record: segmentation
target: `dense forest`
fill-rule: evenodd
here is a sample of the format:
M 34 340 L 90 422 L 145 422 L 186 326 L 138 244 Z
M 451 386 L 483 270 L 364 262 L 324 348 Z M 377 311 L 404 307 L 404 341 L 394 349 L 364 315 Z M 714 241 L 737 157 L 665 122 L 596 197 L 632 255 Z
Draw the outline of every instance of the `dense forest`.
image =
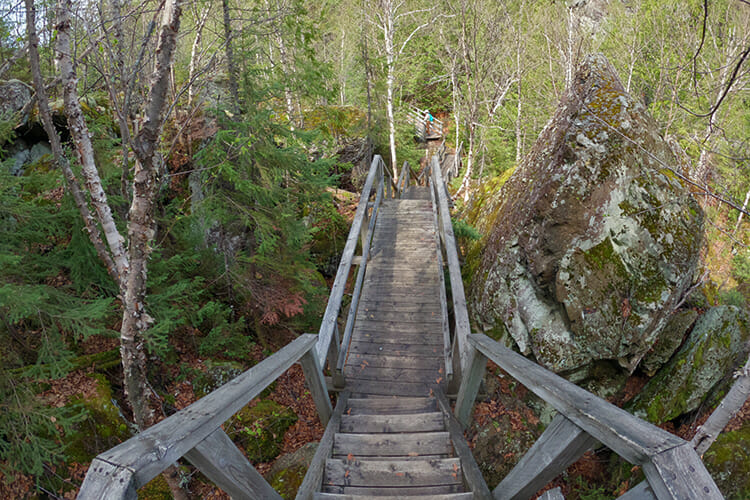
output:
M 587 55 L 602 52 L 617 72 L 626 92 L 649 112 L 682 164 L 681 180 L 705 213 L 705 227 L 696 226 L 701 259 L 682 306 L 702 311 L 721 304 L 747 311 L 750 297 L 750 5 L 745 0 L 451 0 L 305 1 L 299 0 L 166 0 L 162 2 L 0 1 L 0 497 L 73 498 L 93 457 L 193 402 L 303 333 L 317 331 L 371 154 L 381 154 L 396 178 L 405 160 L 416 173 L 426 163 L 426 147 L 415 139 L 408 107 L 415 106 L 442 120 L 447 148 L 462 151 L 461 171 L 449 186 L 455 205 L 454 227 L 466 254 L 484 233 L 471 214 L 532 150 Z M 303 418 L 310 400 L 291 402 L 277 390 L 226 425 L 254 463 L 267 464 L 321 436 L 322 427 Z M 186 487 L 196 498 L 219 494 L 185 466 L 143 496 L 154 499 Z M 610 498 L 618 484 L 604 492 L 604 478 L 577 471 L 567 498 Z M 750 492 L 747 479 L 736 479 L 737 499 Z M 683 423 L 673 417 L 658 422 L 673 431 Z M 693 422 L 711 410 L 709 405 L 688 416 Z M 283 384 L 302 385 L 291 375 Z M 742 474 L 749 473 L 746 449 Z M 748 423 L 734 427 L 748 435 Z M 464 278 L 470 287 L 472 265 Z

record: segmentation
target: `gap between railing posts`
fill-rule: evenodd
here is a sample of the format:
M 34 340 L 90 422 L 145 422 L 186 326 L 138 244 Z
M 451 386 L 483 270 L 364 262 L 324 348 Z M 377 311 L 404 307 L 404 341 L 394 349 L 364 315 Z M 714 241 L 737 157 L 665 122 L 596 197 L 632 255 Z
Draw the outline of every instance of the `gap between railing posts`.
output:
M 281 498 L 254 468 L 221 427 L 230 418 L 297 362 L 301 363 L 307 383 L 324 427 L 331 417 L 332 409 L 325 382 L 315 351 L 317 335 L 305 334 L 232 380 L 189 406 L 113 448 L 99 455 L 92 461 L 78 495 L 78 499 L 136 499 L 137 490 L 182 457 L 186 458 L 218 486 L 234 498 L 260 498 L 277 499 Z
M 482 334 L 473 334 L 468 337 L 470 363 L 461 382 L 454 412 L 458 421 L 465 426 L 470 422 L 472 408 L 488 359 L 492 361 L 532 392 L 557 409 L 558 415 L 533 446 L 493 492 L 494 499 L 515 499 L 528 498 L 563 471 L 598 441 L 631 463 L 642 466 L 649 487 L 636 487 L 638 495 L 625 494 L 630 498 L 687 499 L 722 499 L 722 495 L 695 451 L 688 442 L 630 414 L 568 381 Z
M 438 204 L 438 213 L 440 237 L 445 251 L 446 261 L 448 267 L 454 316 L 454 341 L 458 352 L 459 370 L 456 379 L 458 382 L 467 368 L 469 352 L 467 341 L 470 331 L 470 327 L 465 295 L 455 237 L 453 230 L 448 199 L 447 187 L 443 181 L 438 155 L 434 155 L 431 162 L 431 176 L 433 187 Z

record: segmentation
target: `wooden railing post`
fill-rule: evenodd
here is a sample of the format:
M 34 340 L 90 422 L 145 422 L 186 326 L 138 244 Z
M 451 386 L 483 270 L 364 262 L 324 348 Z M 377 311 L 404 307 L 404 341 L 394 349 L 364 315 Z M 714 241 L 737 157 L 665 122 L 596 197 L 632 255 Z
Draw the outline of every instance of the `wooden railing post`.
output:
M 317 409 L 322 425 L 326 426 L 330 418 L 332 412 L 332 408 L 327 389 L 324 376 L 316 355 L 314 349 L 310 349 L 300 360 L 307 384 Z
M 456 418 L 465 428 L 470 423 L 472 410 L 486 367 L 487 362 L 487 358 L 484 354 L 477 350 L 472 348 L 469 353 L 468 367 L 464 369 L 455 406 L 455 412 Z
M 565 470 L 589 449 L 595 445 L 597 441 L 559 412 L 535 443 L 497 487 L 493 492 L 494 500 L 525 500 L 532 497 L 540 489 Z
M 234 499 L 255 499 L 260 498 L 272 500 L 281 500 L 281 496 L 273 489 L 240 451 L 231 439 L 222 429 L 218 428 L 206 438 L 185 454 L 185 457 L 207 477 Z

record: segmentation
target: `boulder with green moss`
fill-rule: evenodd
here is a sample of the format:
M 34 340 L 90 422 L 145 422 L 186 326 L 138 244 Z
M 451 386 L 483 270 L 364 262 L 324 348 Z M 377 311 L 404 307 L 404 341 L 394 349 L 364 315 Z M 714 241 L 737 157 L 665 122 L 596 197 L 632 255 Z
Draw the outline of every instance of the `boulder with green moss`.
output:
M 485 194 L 485 207 L 475 207 L 469 222 L 486 234 L 469 252 L 468 267 L 473 271 L 468 300 L 474 321 L 485 330 L 509 333 L 524 354 L 533 354 L 540 363 L 557 372 L 574 370 L 599 360 L 615 360 L 629 373 L 655 344 L 670 315 L 692 281 L 699 258 L 703 229 L 703 212 L 678 175 L 682 167 L 642 103 L 627 94 L 604 55 L 588 56 L 577 72 L 571 88 L 532 149 L 497 191 Z
M 721 491 L 728 500 L 741 500 L 750 498 L 750 423 L 746 423 L 739 429 L 721 434 L 703 456 L 704 464 Z
M 675 418 L 683 414 L 697 409 L 713 389 L 721 382 L 730 383 L 732 370 L 747 359 L 750 330 L 746 313 L 735 306 L 718 306 L 710 309 L 698 319 L 688 339 L 675 356 L 646 385 L 631 403 L 630 408 L 636 415 L 656 423 L 661 423 Z
M 306 444 L 294 452 L 279 457 L 273 465 L 266 476 L 270 485 L 285 499 L 294 499 L 308 469 L 311 463 L 318 446 L 318 441 Z
M 640 364 L 640 368 L 649 376 L 653 376 L 659 368 L 665 364 L 677 350 L 683 342 L 686 333 L 693 324 L 698 316 L 698 313 L 694 309 L 683 310 L 675 311 L 666 324 L 652 350 L 648 352 Z
M 87 463 L 100 453 L 117 445 L 131 437 L 131 432 L 112 396 L 111 388 L 107 379 L 102 374 L 91 374 L 97 380 L 96 393 L 86 398 L 79 397 L 72 399 L 72 404 L 81 405 L 86 411 L 87 417 L 76 425 L 76 432 L 72 435 L 65 438 L 67 444 L 66 454 L 70 462 Z
M 296 421 L 297 417 L 293 410 L 268 399 L 260 400 L 254 407 L 246 407 L 235 415 L 229 423 L 229 435 L 245 449 L 248 459 L 254 463 L 260 463 L 267 462 L 277 457 L 280 452 L 284 434 Z

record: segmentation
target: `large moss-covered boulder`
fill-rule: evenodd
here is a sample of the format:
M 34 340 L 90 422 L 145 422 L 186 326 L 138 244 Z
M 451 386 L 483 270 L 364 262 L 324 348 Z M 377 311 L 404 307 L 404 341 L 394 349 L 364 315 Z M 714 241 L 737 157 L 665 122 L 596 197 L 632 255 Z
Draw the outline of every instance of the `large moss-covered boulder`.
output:
M 745 423 L 741 428 L 721 434 L 710 448 L 702 457 L 707 469 L 721 491 L 728 500 L 740 500 L 750 498 L 750 423 Z
M 483 329 L 507 332 L 525 354 L 533 354 L 540 363 L 557 372 L 577 369 L 598 360 L 615 360 L 628 371 L 632 371 L 657 340 L 670 315 L 693 279 L 702 239 L 704 214 L 678 176 L 680 165 L 642 104 L 626 93 L 609 63 L 602 55 L 589 56 L 577 71 L 573 84 L 532 149 L 501 187 L 483 201 L 490 208 L 473 207 L 471 223 L 487 232 L 470 253 L 469 266 L 473 273 L 468 297 L 473 318 Z
M 13 80 L 0 81 L 0 119 L 6 119 L 13 114 L 18 113 L 27 108 L 31 101 L 32 92 L 30 86 L 21 81 L 12 79 Z M 24 124 L 27 117 L 23 117 Z
M 714 387 L 724 379 L 729 384 L 731 371 L 747 359 L 749 334 L 747 313 L 734 306 L 718 306 L 710 309 L 698 319 L 688 339 L 672 360 L 657 373 L 634 399 L 630 406 L 634 414 L 656 423 L 672 420 L 680 415 L 697 409 Z
M 698 317 L 698 312 L 692 309 L 675 311 L 669 319 L 652 349 L 642 360 L 640 367 L 647 375 L 653 376 L 659 368 L 665 364 L 677 350 L 683 342 L 686 333 Z
M 280 456 L 273 465 L 266 476 L 269 483 L 284 499 L 294 499 L 307 471 L 318 448 L 318 441 L 306 444 L 294 452 Z

